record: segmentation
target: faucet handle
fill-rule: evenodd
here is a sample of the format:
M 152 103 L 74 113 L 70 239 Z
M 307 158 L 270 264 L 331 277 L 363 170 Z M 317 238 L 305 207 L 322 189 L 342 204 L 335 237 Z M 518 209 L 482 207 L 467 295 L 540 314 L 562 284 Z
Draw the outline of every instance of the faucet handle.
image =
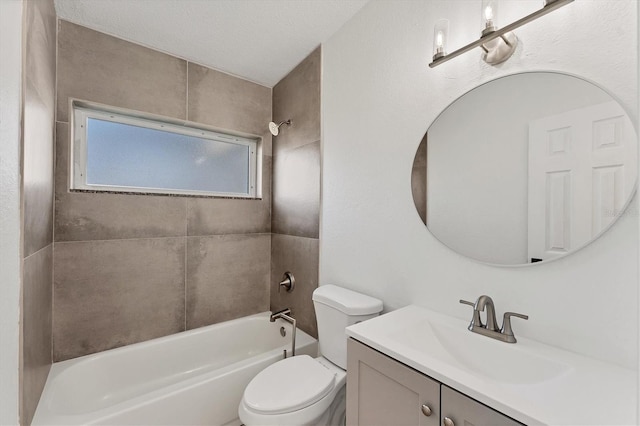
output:
M 513 312 L 505 312 L 503 316 L 503 325 L 500 331 L 503 334 L 510 336 L 514 336 L 511 325 L 511 317 L 515 317 L 523 319 L 528 321 L 528 315 L 521 314 Z M 515 336 L 514 341 L 515 343 Z
M 284 274 L 283 278 L 280 283 L 279 281 L 278 289 L 278 293 L 280 293 L 281 288 L 284 287 L 286 288 L 286 292 L 288 293 L 293 291 L 295 287 L 295 279 L 292 273 L 288 271 L 287 270 Z
M 458 301 L 462 304 L 465 304 L 471 306 L 474 310 L 472 319 L 470 324 L 469 327 L 470 331 L 474 327 L 483 327 L 484 325 L 481 320 L 479 312 L 476 308 L 476 304 L 472 302 L 461 299 Z

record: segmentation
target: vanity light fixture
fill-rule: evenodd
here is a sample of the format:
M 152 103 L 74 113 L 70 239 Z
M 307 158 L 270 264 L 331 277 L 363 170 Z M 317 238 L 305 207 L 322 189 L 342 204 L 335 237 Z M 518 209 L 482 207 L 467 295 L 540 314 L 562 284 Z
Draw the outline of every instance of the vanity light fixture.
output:
M 546 0 L 542 8 L 502 28 L 498 29 L 495 23 L 497 14 L 497 0 L 483 0 L 482 5 L 482 12 L 483 28 L 479 39 L 460 48 L 451 53 L 447 54 L 444 49 L 446 48 L 446 37 L 443 37 L 442 54 L 438 54 L 437 47 L 438 42 L 437 38 L 440 19 L 436 24 L 434 31 L 434 52 L 433 61 L 428 66 L 432 68 L 471 50 L 477 47 L 481 47 L 484 51 L 483 58 L 487 63 L 494 65 L 503 62 L 511 56 L 517 44 L 517 39 L 513 31 L 521 26 L 564 6 L 574 0 Z M 448 35 L 448 24 L 447 31 L 446 35 Z

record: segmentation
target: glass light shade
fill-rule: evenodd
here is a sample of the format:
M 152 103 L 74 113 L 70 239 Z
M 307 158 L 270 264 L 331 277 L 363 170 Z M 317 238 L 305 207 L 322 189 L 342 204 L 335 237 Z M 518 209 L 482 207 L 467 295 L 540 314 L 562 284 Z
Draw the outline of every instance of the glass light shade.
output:
M 434 27 L 433 52 L 433 58 L 434 60 L 446 55 L 447 51 L 446 52 L 449 29 L 449 20 L 445 19 L 439 19 L 436 23 Z
M 489 33 L 496 30 L 498 28 L 496 23 L 498 8 L 498 0 L 483 0 L 482 3 L 481 13 L 482 27 L 482 35 Z

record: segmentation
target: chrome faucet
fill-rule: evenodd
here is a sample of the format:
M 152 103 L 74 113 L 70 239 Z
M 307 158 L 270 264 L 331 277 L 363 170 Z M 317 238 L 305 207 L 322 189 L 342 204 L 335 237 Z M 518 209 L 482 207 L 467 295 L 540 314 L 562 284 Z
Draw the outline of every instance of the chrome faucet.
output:
M 295 350 L 296 344 L 295 346 L 296 335 L 297 323 L 296 319 L 290 316 L 291 312 L 290 308 L 286 308 L 271 314 L 270 318 L 270 322 L 274 322 L 278 319 L 282 319 L 292 324 L 292 343 L 291 356 L 295 356 Z M 287 358 L 286 349 L 284 351 L 284 358 Z
M 485 311 L 486 306 L 486 324 L 484 327 L 488 330 L 495 331 L 499 331 L 496 323 L 495 308 L 493 301 L 490 297 L 486 295 L 482 295 L 476 300 L 474 307 L 474 311 Z
M 471 331 L 477 333 L 508 343 L 516 343 L 517 341 L 513 333 L 511 325 L 511 317 L 517 317 L 527 320 L 529 316 L 513 312 L 505 312 L 503 318 L 503 323 L 502 328 L 498 329 L 495 313 L 495 307 L 492 299 L 486 295 L 481 295 L 474 303 L 464 300 L 460 300 L 460 303 L 469 305 L 474 308 L 472 320 L 467 328 Z M 480 313 L 486 310 L 486 324 L 482 324 Z

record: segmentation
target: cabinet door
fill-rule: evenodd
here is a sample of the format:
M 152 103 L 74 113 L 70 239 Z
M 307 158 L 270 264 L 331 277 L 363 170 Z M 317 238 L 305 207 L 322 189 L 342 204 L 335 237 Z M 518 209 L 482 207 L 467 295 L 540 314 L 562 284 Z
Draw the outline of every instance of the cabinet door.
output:
M 439 425 L 439 399 L 440 387 L 439 383 L 353 339 L 348 340 L 347 391 L 347 425 L 391 425 L 398 426 L 407 425 L 414 426 L 418 425 L 435 426 Z
M 488 425 L 495 426 L 522 426 L 522 424 L 458 392 L 442 384 L 441 402 L 442 424 L 449 426 L 467 426 L 471 425 L 480 426 L 484 426 Z M 449 418 L 453 423 L 445 422 L 444 418 Z

